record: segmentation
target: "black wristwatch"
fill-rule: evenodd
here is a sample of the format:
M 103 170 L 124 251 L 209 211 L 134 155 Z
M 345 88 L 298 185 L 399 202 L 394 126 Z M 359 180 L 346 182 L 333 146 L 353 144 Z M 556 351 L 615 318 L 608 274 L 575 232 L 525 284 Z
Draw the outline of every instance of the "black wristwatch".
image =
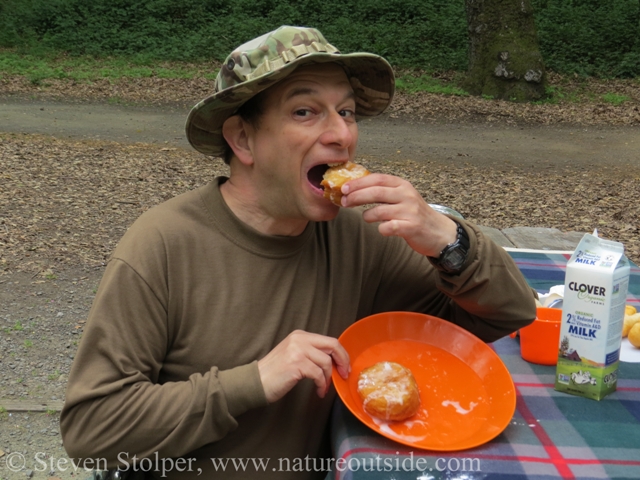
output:
M 464 228 L 456 221 L 457 229 L 457 239 L 452 243 L 447 245 L 440 253 L 439 258 L 428 257 L 433 266 L 440 271 L 450 274 L 457 274 L 461 271 L 468 254 L 470 243 L 468 235 Z

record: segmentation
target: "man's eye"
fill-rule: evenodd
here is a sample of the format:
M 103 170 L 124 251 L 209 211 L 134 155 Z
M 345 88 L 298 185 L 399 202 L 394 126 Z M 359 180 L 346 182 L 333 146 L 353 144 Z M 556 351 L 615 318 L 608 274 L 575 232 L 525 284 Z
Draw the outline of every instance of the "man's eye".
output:
M 346 118 L 355 116 L 355 112 L 351 110 L 342 110 L 338 113 L 342 116 Z
M 307 109 L 299 109 L 294 112 L 294 113 L 296 116 L 300 116 L 304 117 L 309 115 L 310 113 L 311 112 Z

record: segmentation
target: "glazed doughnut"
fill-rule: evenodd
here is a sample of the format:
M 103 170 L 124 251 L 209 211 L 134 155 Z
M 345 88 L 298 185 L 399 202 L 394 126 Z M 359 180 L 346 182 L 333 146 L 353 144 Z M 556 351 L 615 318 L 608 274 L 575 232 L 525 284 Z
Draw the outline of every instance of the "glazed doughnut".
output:
M 402 421 L 413 415 L 418 411 L 420 404 L 419 392 L 415 379 L 409 369 L 395 362 L 380 362 L 361 371 L 358 381 L 358 392 L 363 401 L 363 409 L 371 416 L 388 421 Z
M 324 197 L 330 200 L 335 204 L 341 207 L 341 197 L 342 199 L 341 187 L 348 181 L 371 174 L 364 166 L 348 161 L 347 162 L 331 166 L 324 174 L 323 179 L 320 184 L 324 189 Z

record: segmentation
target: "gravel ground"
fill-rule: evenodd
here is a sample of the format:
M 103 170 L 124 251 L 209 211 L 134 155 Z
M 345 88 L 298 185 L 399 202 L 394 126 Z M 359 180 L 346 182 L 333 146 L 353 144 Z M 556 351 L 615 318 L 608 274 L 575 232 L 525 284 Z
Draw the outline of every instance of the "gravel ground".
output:
M 59 415 L 54 413 L 50 414 L 18 413 L 8 413 L 3 415 L 1 427 L 2 437 L 0 451 L 0 478 L 4 480 L 36 478 L 46 478 L 53 480 L 66 478 L 73 479 L 86 479 L 90 478 L 90 473 L 75 470 L 64 450 L 59 432 Z
M 40 276 L 24 272 L 18 272 L 0 277 L 0 406 L 3 400 L 42 403 L 63 400 L 69 371 L 89 308 L 101 274 L 100 270 L 76 267 Z M 45 413 L 0 411 L 0 479 L 51 478 L 88 478 L 86 473 L 76 474 L 68 463 L 59 432 L 59 413 L 53 410 Z
M 111 142 L 73 141 L 44 136 L 0 133 L 0 382 L 0 400 L 44 402 L 63 399 L 66 380 L 92 299 L 109 255 L 130 223 L 152 205 L 199 186 L 228 170 L 220 161 L 208 159 L 192 151 L 147 144 L 123 145 Z M 565 231 L 590 231 L 596 223 L 602 236 L 624 242 L 630 259 L 640 263 L 640 166 L 576 166 L 532 169 L 507 165 L 491 168 L 459 162 L 412 161 L 399 155 L 391 159 L 362 157 L 358 159 L 373 171 L 394 173 L 412 181 L 429 202 L 447 205 L 463 213 L 465 217 L 482 225 L 500 228 L 523 226 L 555 227 Z M 571 122 L 595 125 L 640 125 L 640 88 L 636 80 L 620 83 L 620 90 L 636 100 L 616 107 L 597 101 L 568 105 L 525 106 L 460 97 L 444 97 L 427 95 L 399 96 L 392 115 L 486 122 L 555 123 Z M 57 413 L 13 413 L 0 410 L 0 479 L 49 478 L 87 478 L 68 463 L 61 444 Z M 157 103 L 181 101 L 191 105 L 208 91 L 210 84 L 203 81 L 170 82 L 156 80 L 75 85 L 70 82 L 51 82 L 50 86 L 35 86 L 19 78 L 3 78 L 0 82 L 0 94 L 76 99 L 115 98 L 127 102 Z M 612 89 L 596 83 L 593 88 Z

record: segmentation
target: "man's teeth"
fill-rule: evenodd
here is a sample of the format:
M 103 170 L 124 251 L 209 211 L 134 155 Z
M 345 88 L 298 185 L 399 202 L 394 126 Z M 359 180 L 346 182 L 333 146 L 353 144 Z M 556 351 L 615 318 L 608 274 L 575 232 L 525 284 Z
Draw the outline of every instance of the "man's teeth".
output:
M 330 167 L 334 167 L 339 166 L 344 164 L 344 162 L 337 162 L 333 163 L 328 163 L 326 164 Z

